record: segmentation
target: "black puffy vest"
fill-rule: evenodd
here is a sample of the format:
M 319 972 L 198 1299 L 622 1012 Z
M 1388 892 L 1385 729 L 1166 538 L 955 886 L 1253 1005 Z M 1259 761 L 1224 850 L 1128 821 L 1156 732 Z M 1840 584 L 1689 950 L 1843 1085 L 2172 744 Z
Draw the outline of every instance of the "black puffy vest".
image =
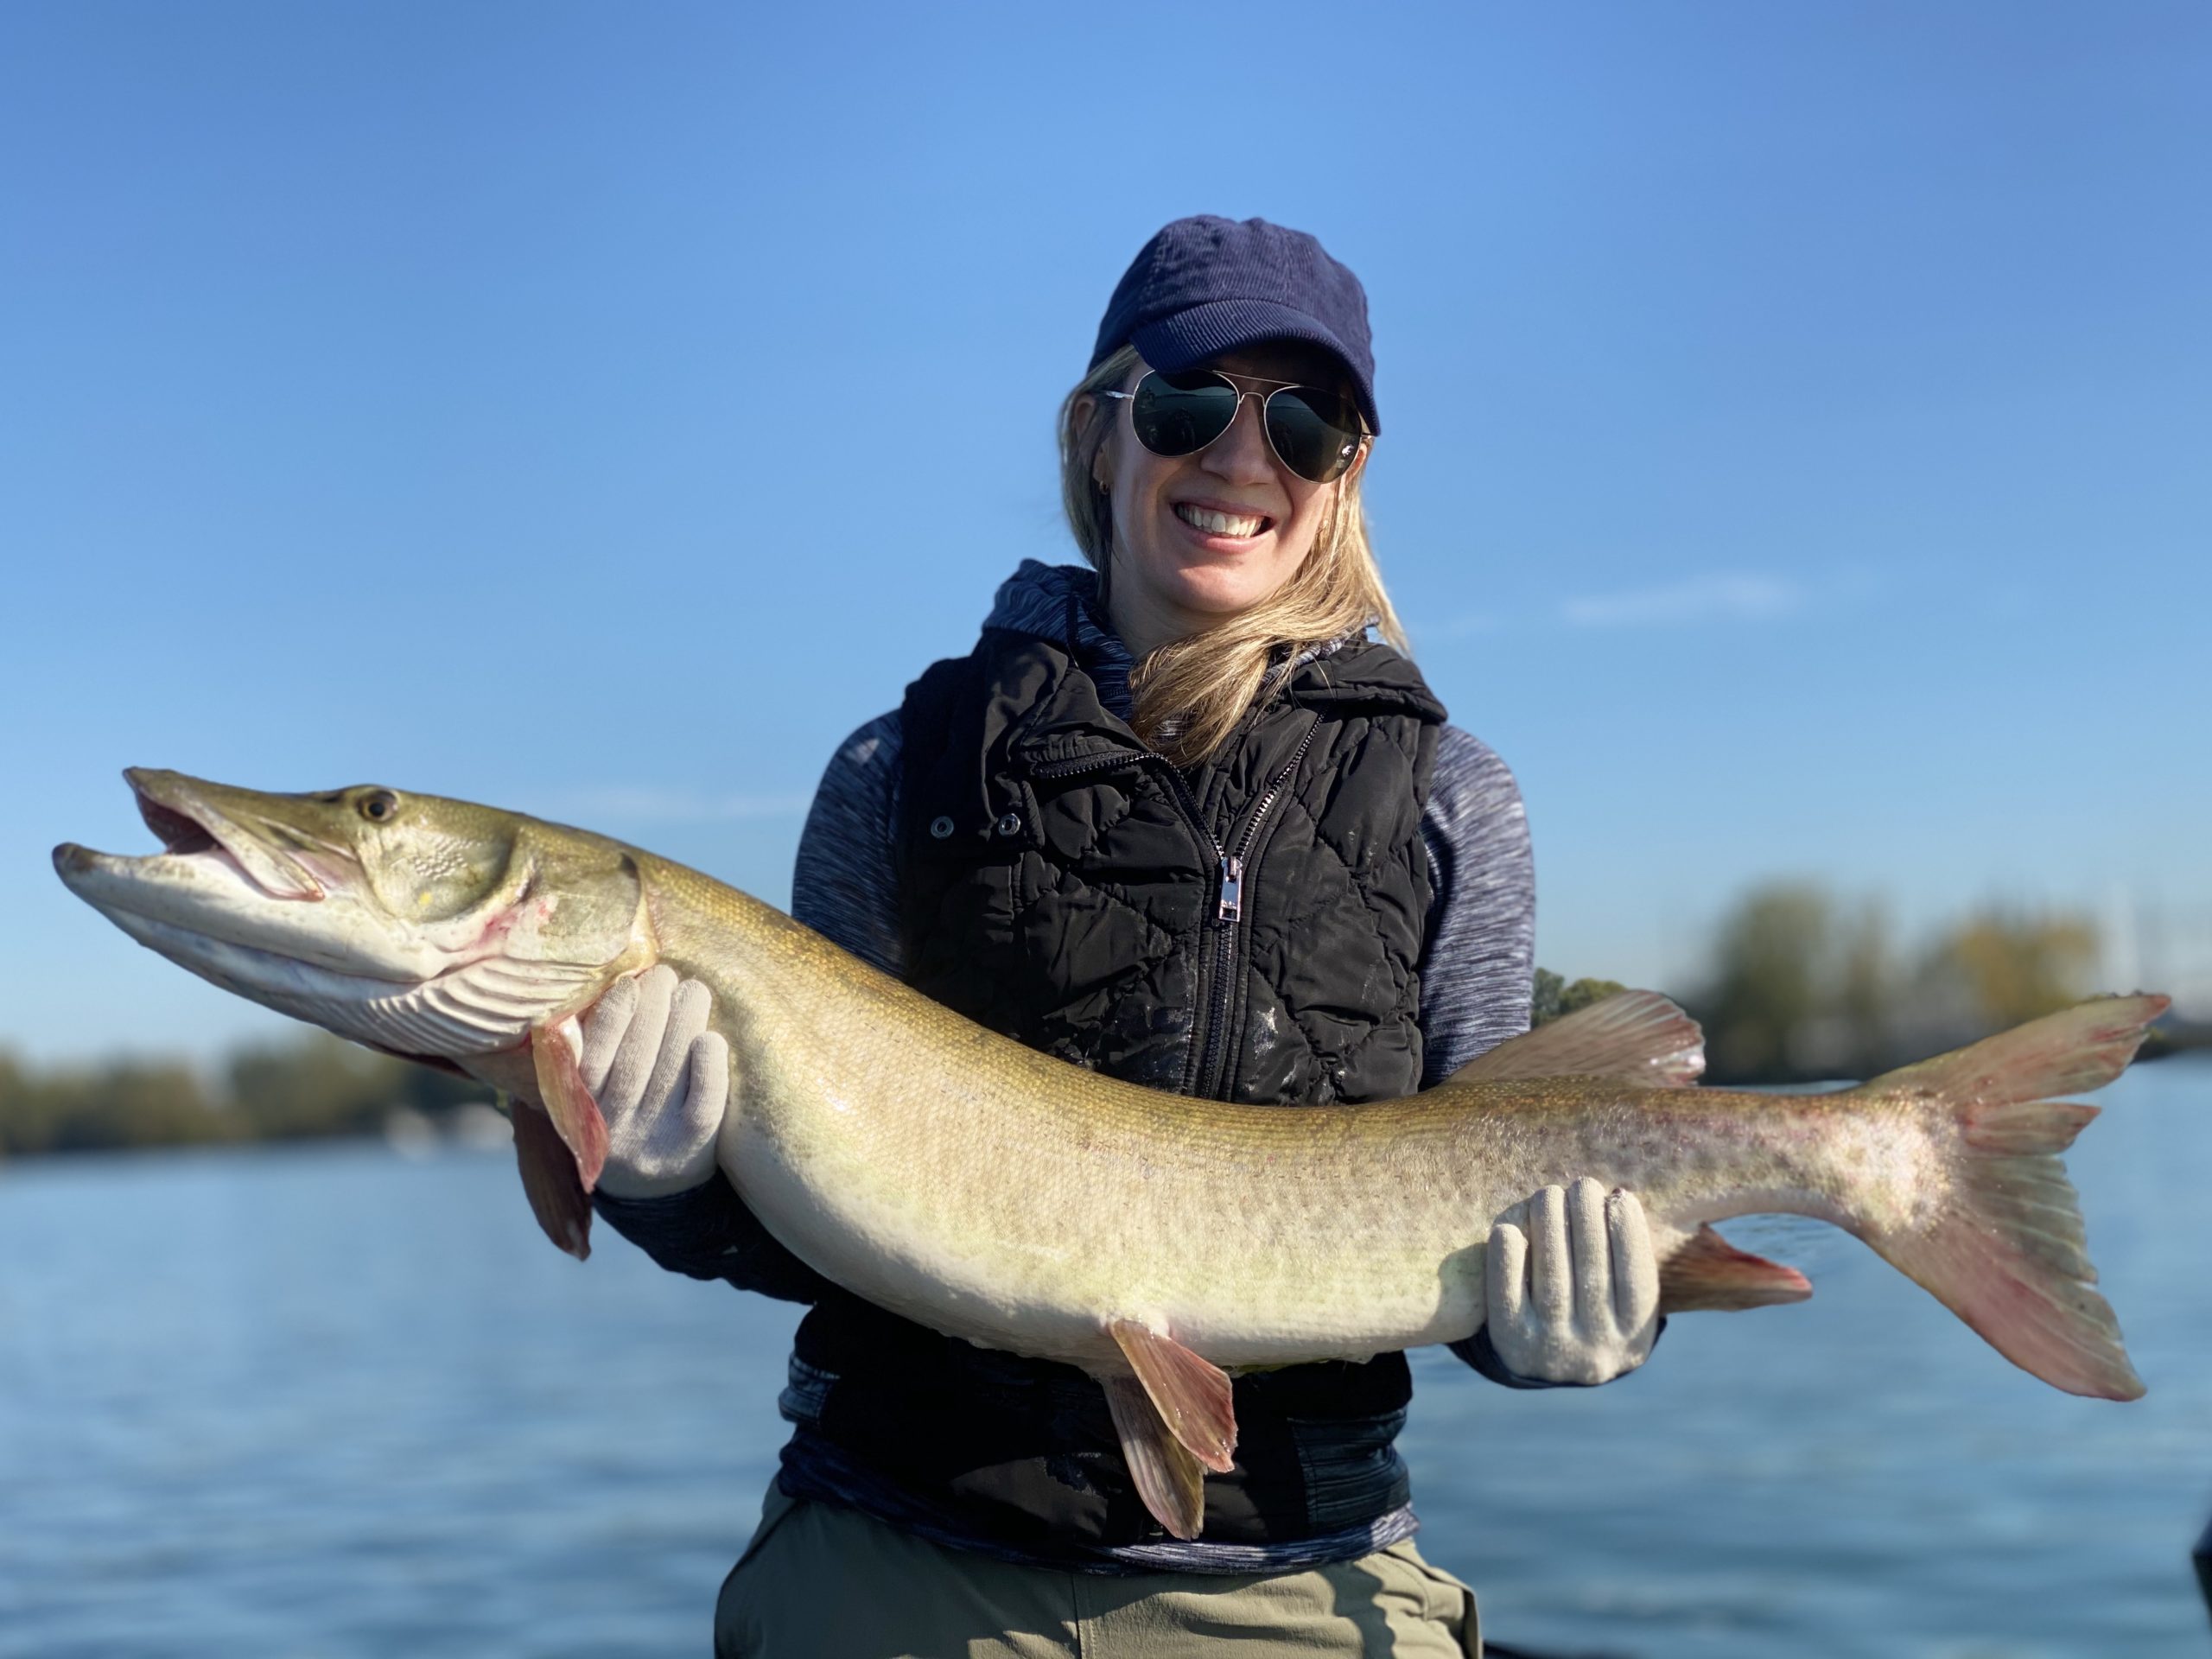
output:
M 896 836 L 906 976 L 931 996 L 1029 1046 L 1134 1083 L 1193 1095 L 1287 1106 L 1392 1097 L 1416 1090 L 1422 1073 L 1417 972 L 1431 891 L 1421 825 L 1443 711 L 1410 664 L 1385 645 L 1358 641 L 1301 665 L 1273 687 L 1217 755 L 1186 775 L 1138 741 L 1062 642 L 990 628 L 969 657 L 938 663 L 909 688 L 902 713 L 902 774 Z M 784 1484 L 804 1464 L 836 1465 L 898 1491 L 905 1524 L 1071 1555 L 1164 1537 L 1130 1488 L 1100 1389 L 1080 1372 L 947 1339 L 840 1292 L 802 1322 L 785 1410 L 799 1422 Z M 1392 1446 L 1411 1389 L 1402 1355 L 1300 1366 L 1236 1378 L 1237 1469 L 1207 1480 L 1205 1540 L 1247 1544 L 1313 1538 L 1363 1526 L 1406 1503 L 1406 1472 Z

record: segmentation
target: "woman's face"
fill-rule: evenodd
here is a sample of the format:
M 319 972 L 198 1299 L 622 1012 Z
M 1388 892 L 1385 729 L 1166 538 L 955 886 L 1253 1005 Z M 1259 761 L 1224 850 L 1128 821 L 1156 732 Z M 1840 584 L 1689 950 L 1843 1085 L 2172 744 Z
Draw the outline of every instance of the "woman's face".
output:
M 1343 480 L 1317 485 L 1294 474 L 1277 459 L 1263 432 L 1257 398 L 1245 399 L 1230 429 L 1196 454 L 1173 458 L 1154 454 L 1137 440 L 1123 402 L 1114 403 L 1114 424 L 1094 471 L 1110 495 L 1115 536 L 1109 588 L 1113 620 L 1126 640 L 1140 655 L 1162 643 L 1215 626 L 1265 601 L 1290 577 L 1310 552 Z M 1285 342 L 1225 354 L 1210 365 L 1234 375 L 1350 391 L 1332 356 L 1320 348 Z M 1140 366 L 1123 390 L 1132 387 L 1145 371 Z M 1365 461 L 1363 448 L 1351 474 Z

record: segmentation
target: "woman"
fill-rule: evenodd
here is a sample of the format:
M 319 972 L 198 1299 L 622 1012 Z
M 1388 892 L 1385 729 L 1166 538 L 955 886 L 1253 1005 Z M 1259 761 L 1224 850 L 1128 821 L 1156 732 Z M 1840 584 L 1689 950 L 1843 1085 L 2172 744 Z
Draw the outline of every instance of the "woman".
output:
M 1311 237 L 1264 223 L 1195 218 L 1166 226 L 1124 275 L 1060 423 L 1064 496 L 1088 570 L 1027 563 L 1004 586 L 971 655 L 937 664 L 838 751 L 819 790 L 798 853 L 794 912 L 855 952 L 988 1026 L 1077 1063 L 1158 1089 L 1291 1107 L 1404 1095 L 1526 1027 L 1530 997 L 1532 882 L 1519 796 L 1503 763 L 1446 718 L 1409 661 L 1368 544 L 1358 488 L 1379 426 L 1363 289 Z M 716 1650 L 747 1654 L 1177 1654 L 1230 1635 L 1312 1652 L 1478 1652 L 1471 1594 L 1420 1559 L 1397 1434 L 1411 1389 L 1404 1357 L 1293 1366 L 1236 1380 L 1236 1468 L 1206 1482 L 1204 1532 L 1187 1542 L 1168 1535 L 1134 1491 L 1100 1389 L 1077 1370 L 973 1347 L 898 1319 L 821 1280 L 767 1237 L 711 1163 L 727 1071 L 702 988 L 660 969 L 609 994 L 588 1021 L 585 1069 L 613 1129 L 601 1212 L 666 1267 L 814 1304 L 799 1329 L 782 1412 L 796 1426 L 757 1535 L 722 1591 Z M 1656 1332 L 1656 1278 L 1640 1207 L 1587 1181 L 1537 1193 L 1491 1236 L 1488 1325 L 1458 1350 L 1476 1370 L 1515 1387 L 1604 1382 L 1642 1363 Z

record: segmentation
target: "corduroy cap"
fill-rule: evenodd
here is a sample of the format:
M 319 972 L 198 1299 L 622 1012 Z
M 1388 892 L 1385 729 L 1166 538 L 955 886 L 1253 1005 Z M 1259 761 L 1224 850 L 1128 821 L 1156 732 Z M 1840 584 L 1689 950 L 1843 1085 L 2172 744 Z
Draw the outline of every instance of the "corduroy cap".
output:
M 1324 346 L 1341 360 L 1354 382 L 1359 405 L 1370 430 L 1379 432 L 1365 294 L 1355 275 L 1327 254 L 1314 237 L 1258 219 L 1239 221 L 1202 214 L 1173 221 L 1147 243 L 1116 286 L 1099 328 L 1091 367 L 1124 344 L 1133 345 L 1151 367 L 1168 373 L 1190 369 L 1225 353 L 1276 340 L 1307 341 Z

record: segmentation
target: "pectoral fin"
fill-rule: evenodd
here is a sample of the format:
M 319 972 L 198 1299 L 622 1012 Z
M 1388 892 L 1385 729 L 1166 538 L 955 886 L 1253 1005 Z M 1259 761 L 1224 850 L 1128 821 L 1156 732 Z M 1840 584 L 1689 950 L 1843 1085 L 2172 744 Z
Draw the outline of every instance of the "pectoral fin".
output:
M 531 1027 L 530 1044 L 537 1084 L 546 1113 L 573 1159 L 575 1173 L 586 1194 L 594 1189 L 609 1147 L 607 1127 L 597 1103 L 585 1084 L 580 1069 L 581 1033 L 575 1019 L 569 1017 Z
M 1188 1541 L 1199 1535 L 1204 1518 L 1204 1471 L 1196 1459 L 1168 1430 L 1141 1382 L 1133 1377 L 1113 1376 L 1101 1379 L 1127 1465 L 1147 1509 L 1174 1537 Z
M 1735 1311 L 1807 1300 L 1812 1294 L 1810 1283 L 1796 1269 L 1736 1249 L 1708 1225 L 1700 1227 L 1685 1245 L 1660 1265 L 1660 1309 L 1663 1313 L 1710 1310 Z
M 549 1115 L 521 1101 L 514 1101 L 511 1111 L 520 1174 L 533 1214 L 548 1237 L 560 1249 L 582 1261 L 588 1257 L 592 1210 L 578 1173 L 575 1159 L 563 1142 Z
M 1108 1327 L 1168 1431 L 1202 1465 L 1217 1473 L 1231 1469 L 1236 1435 L 1230 1380 L 1224 1371 L 1179 1342 L 1135 1320 L 1111 1320 Z

